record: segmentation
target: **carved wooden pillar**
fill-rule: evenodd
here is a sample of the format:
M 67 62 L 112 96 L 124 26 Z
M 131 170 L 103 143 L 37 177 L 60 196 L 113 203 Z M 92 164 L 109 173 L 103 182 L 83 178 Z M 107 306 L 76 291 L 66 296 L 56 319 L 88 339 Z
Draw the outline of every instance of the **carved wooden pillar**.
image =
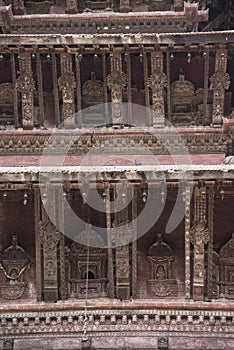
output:
M 105 105 L 105 112 L 104 110 L 105 116 L 105 121 L 108 125 L 110 123 L 109 119 L 108 106 L 108 93 L 107 84 L 103 84 L 103 89 Z M 103 82 L 107 81 L 106 80 L 107 75 L 106 74 L 106 55 L 104 52 L 102 55 L 102 61 L 103 77 Z
M 56 55 L 53 51 L 52 56 L 52 71 L 53 89 L 54 106 L 55 120 L 55 125 L 58 126 L 61 122 L 59 104 L 58 86 L 57 69 Z
M 38 301 L 42 301 L 42 268 L 41 249 L 41 239 L 40 234 L 39 225 L 41 218 L 41 206 L 40 193 L 39 189 L 34 189 L 34 209 L 35 229 L 35 237 L 36 257 L 36 281 L 37 299 Z
M 112 123 L 122 123 L 125 121 L 123 120 L 122 101 L 123 88 L 127 83 L 127 79 L 126 75 L 122 70 L 122 59 L 121 52 L 114 50 L 111 59 L 111 74 L 107 76 L 107 84 L 111 90 L 112 112 Z
M 129 12 L 130 10 L 130 0 L 120 0 L 120 12 Z
M 222 122 L 222 118 L 224 114 L 224 108 L 225 90 L 229 89 L 230 83 L 230 79 L 229 75 L 226 71 L 227 67 L 227 50 L 217 50 L 216 52 L 215 65 L 215 72 L 211 78 L 210 79 L 210 89 L 213 90 L 213 104 L 212 119 L 212 123 L 215 125 L 220 125 Z
M 24 15 L 24 0 L 14 0 L 13 3 L 13 11 L 15 15 Z
M 194 224 L 191 229 L 190 233 L 191 237 L 191 241 L 194 247 L 194 251 L 193 258 L 194 258 L 193 265 L 193 300 L 203 300 L 204 298 L 205 271 L 205 266 L 204 259 L 205 255 L 204 248 L 204 244 L 207 244 L 209 239 L 209 230 L 206 226 L 207 221 L 206 218 L 206 187 L 199 188 L 197 186 L 194 190 Z
M 42 126 L 44 123 L 44 101 L 43 88 L 42 75 L 41 58 L 40 53 L 37 53 L 36 58 L 37 72 L 38 90 L 39 108 L 40 116 L 39 121 Z
M 130 269 L 129 258 L 130 260 L 129 251 L 129 244 L 126 244 L 127 239 L 131 234 L 128 223 L 128 207 L 126 207 L 121 210 L 121 207 L 120 207 L 122 199 L 121 199 L 115 198 L 116 204 L 115 221 L 114 234 L 114 238 L 116 246 L 115 256 L 116 260 L 116 297 L 121 300 L 128 300 L 130 297 Z M 125 228 L 128 224 L 128 229 Z
M 107 235 L 108 255 L 108 295 L 110 298 L 114 298 L 114 273 L 113 269 L 114 269 L 113 261 L 113 257 L 112 238 L 112 224 L 111 220 L 110 203 L 110 188 L 109 183 L 108 183 L 105 190 L 106 196 L 106 223 Z
M 171 99 L 170 82 L 170 61 L 171 61 L 170 57 L 170 53 L 169 50 L 166 54 L 166 64 L 167 82 L 167 117 L 170 122 L 171 120 Z
M 18 95 L 16 87 L 16 72 L 15 61 L 15 57 L 14 53 L 11 53 L 11 69 L 12 83 L 14 87 L 14 109 L 15 123 L 15 127 L 18 128 L 19 124 L 18 106 Z
M 76 14 L 78 12 L 77 1 L 78 0 L 66 0 L 66 13 L 72 14 Z
M 62 53 L 60 57 L 61 73 L 61 75 L 58 80 L 59 89 L 60 89 L 62 93 L 63 105 L 63 114 L 64 126 L 67 127 L 73 127 L 74 125 L 75 108 L 74 103 L 74 93 L 75 83 L 74 74 L 72 70 L 72 58 L 71 54 L 67 53 Z
M 41 243 L 43 247 L 43 292 L 45 301 L 54 301 L 58 300 L 58 269 L 57 252 L 58 242 L 59 244 L 60 233 L 54 228 L 49 219 L 44 213 L 42 221 L 40 221 L 40 235 Z
M 58 188 L 57 195 L 59 198 L 57 198 L 57 204 L 58 202 L 57 210 L 59 225 L 60 231 L 61 231 L 60 235 L 59 248 L 59 258 L 60 274 L 59 278 L 60 282 L 59 289 L 60 291 L 59 296 L 63 301 L 66 297 L 66 284 L 65 263 L 65 238 L 63 232 L 64 234 L 65 216 L 65 200 L 67 200 L 69 204 L 70 200 L 71 202 L 70 193 L 64 192 L 62 198 L 60 198 L 60 192 L 62 191 Z
M 165 120 L 164 96 L 164 90 L 167 86 L 167 81 L 165 73 L 163 71 L 163 52 L 151 52 L 151 76 L 147 79 L 147 84 L 152 90 L 152 100 L 153 120 L 152 122 L 154 127 L 160 127 L 164 126 Z
M 41 202 L 41 210 L 39 226 L 39 239 L 41 248 L 42 260 L 43 271 L 42 276 L 42 293 L 44 297 L 44 301 L 54 301 L 58 300 L 58 252 L 60 240 L 60 233 L 58 229 L 51 223 L 49 216 L 53 216 L 53 220 L 55 220 L 57 216 L 55 203 L 57 202 L 56 193 L 54 189 L 51 190 L 47 187 L 47 203 L 43 206 Z
M 190 192 L 190 187 L 186 187 L 185 190 L 185 241 L 185 296 L 188 300 L 191 296 L 191 272 L 190 274 L 191 268 L 191 261 L 190 242 L 190 231 L 191 227 L 190 220 L 191 215 L 190 206 L 191 197 Z
M 22 102 L 22 124 L 23 128 L 32 129 L 34 125 L 34 97 L 35 83 L 33 78 L 31 62 L 31 55 L 28 53 L 21 53 L 19 63 L 20 75 L 16 82 L 16 86 L 17 90 L 21 92 Z
M 207 260 L 208 258 L 207 265 L 207 284 L 208 298 L 213 298 L 213 278 L 214 274 L 213 269 L 214 269 L 213 258 L 213 253 L 214 255 L 213 248 L 213 231 L 214 211 L 214 189 L 215 188 L 211 187 L 208 192 L 208 224 L 209 234 L 208 249 L 208 253 Z
M 143 63 L 144 79 L 145 93 L 145 97 L 146 115 L 147 124 L 148 126 L 152 125 L 148 123 L 150 112 L 149 114 L 150 103 L 149 88 L 147 83 L 148 81 L 148 61 L 147 52 L 143 52 Z M 150 122 L 151 124 L 151 121 Z
M 76 123 L 78 124 L 78 128 L 82 126 L 82 110 L 81 91 L 81 68 L 80 66 L 81 62 L 81 58 L 82 58 L 81 54 L 77 54 L 75 55 L 76 69 L 76 92 L 77 104 L 78 120 L 76 120 Z
M 204 86 L 203 103 L 203 125 L 205 125 L 211 122 L 209 119 L 208 108 L 207 101 L 208 103 L 208 91 L 209 73 L 209 52 L 205 52 L 204 61 L 205 59 L 204 66 Z
M 137 221 L 136 223 L 137 215 L 137 200 L 139 193 L 138 187 L 134 186 L 132 192 L 133 190 L 132 203 L 132 221 L 135 220 L 134 224 L 132 224 L 132 236 L 133 234 L 132 243 L 132 297 L 136 299 L 137 293 Z

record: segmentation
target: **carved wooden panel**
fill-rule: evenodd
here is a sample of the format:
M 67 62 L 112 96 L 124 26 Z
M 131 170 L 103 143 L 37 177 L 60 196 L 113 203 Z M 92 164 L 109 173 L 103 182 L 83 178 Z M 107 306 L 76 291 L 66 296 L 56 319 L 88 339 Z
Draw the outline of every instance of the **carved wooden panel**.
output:
M 220 261 L 220 290 L 221 296 L 223 296 L 229 299 L 234 299 L 234 234 L 232 234 L 232 238 L 221 248 L 219 254 L 220 258 L 219 263 Z
M 96 79 L 96 76 L 94 72 L 91 72 L 91 79 L 85 81 L 82 87 L 82 105 L 83 109 L 82 114 L 82 124 L 88 126 L 95 125 L 93 126 L 99 125 L 104 123 L 104 109 L 102 104 L 105 102 L 104 89 L 104 85 L 102 81 Z
M 150 293 L 158 297 L 163 297 L 172 296 L 176 297 L 178 294 L 178 285 L 177 280 L 173 279 L 172 272 L 172 263 L 174 260 L 174 258 L 172 250 L 167 243 L 163 242 L 161 235 L 158 235 L 158 240 L 152 245 L 150 247 L 148 251 L 148 260 L 150 264 L 151 272 L 150 278 L 147 282 L 148 289 Z
M 24 280 L 25 271 L 29 265 L 30 261 L 28 255 L 23 248 L 18 245 L 17 239 L 17 235 L 13 233 L 12 238 L 12 245 L 5 249 L 1 256 L 0 265 L 0 269 L 3 274 L 3 278 L 0 284 L 0 290 L 1 296 L 5 299 L 18 299 L 22 297 L 27 286 Z
M 179 74 L 179 79 L 175 81 L 171 84 L 171 105 L 172 117 L 173 121 L 179 122 L 180 121 L 192 121 L 193 119 L 194 111 L 193 106 L 193 102 L 195 98 L 195 88 L 193 84 L 189 81 L 185 79 L 185 74 L 181 71 Z
M 9 83 L 4 83 L 0 84 L 0 122 L 5 122 L 10 121 L 10 122 L 14 121 L 14 89 L 13 84 Z
M 75 242 L 73 242 L 70 247 L 66 247 L 65 259 L 66 261 L 66 273 L 67 295 L 68 298 L 86 298 L 86 287 L 87 289 L 87 298 L 99 297 L 107 296 L 107 281 L 108 283 L 106 266 L 107 260 L 107 251 L 104 249 L 89 247 L 81 245 Z M 88 285 L 87 282 L 87 276 L 88 278 Z M 88 253 L 88 259 L 86 258 Z

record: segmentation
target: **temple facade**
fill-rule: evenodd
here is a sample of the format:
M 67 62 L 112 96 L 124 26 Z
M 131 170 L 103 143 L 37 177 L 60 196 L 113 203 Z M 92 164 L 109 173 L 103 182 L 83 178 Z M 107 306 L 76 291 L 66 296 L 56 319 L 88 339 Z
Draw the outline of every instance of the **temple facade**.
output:
M 231 0 L 199 1 L 164 0 L 44 0 L 0 0 L 0 303 L 0 350 L 144 349 L 229 350 L 234 349 L 234 136 L 234 6 Z

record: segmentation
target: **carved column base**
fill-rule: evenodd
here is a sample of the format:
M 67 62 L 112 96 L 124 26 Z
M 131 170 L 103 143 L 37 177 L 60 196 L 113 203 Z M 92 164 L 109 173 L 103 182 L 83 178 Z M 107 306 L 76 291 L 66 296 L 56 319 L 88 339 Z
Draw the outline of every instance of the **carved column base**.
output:
M 44 291 L 44 301 L 53 302 L 57 301 L 58 299 L 58 293 L 57 288 L 45 288 Z
M 194 301 L 203 301 L 204 299 L 204 286 L 194 286 L 193 291 L 193 297 Z

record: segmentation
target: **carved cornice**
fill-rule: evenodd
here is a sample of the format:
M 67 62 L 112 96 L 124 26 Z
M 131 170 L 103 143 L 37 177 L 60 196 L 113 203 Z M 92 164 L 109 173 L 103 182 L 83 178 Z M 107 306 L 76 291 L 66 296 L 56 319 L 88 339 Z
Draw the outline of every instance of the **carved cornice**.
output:
M 220 132 L 212 133 L 193 133 L 190 129 L 190 133 L 177 134 L 168 132 L 157 132 L 157 136 L 146 132 L 100 133 L 96 132 L 92 133 L 87 130 L 87 133 L 81 135 L 73 133 L 58 133 L 53 138 L 53 142 L 47 143 L 50 138 L 50 133 L 21 133 L 1 132 L 0 147 L 1 155 L 41 155 L 46 147 L 51 150 L 51 154 L 55 155 L 64 154 L 64 151 L 66 143 L 70 144 L 70 139 L 74 137 L 74 141 L 68 153 L 70 155 L 85 155 L 90 149 L 95 147 L 99 148 L 102 147 L 102 153 L 111 154 L 125 151 L 129 154 L 137 154 L 137 147 L 139 147 L 139 154 L 141 154 L 142 147 L 147 148 L 154 154 L 169 154 L 173 146 L 173 154 L 180 154 L 182 150 L 185 146 L 190 154 L 202 153 L 200 154 L 211 153 L 223 153 L 227 154 L 227 150 L 230 140 L 228 136 Z
M 194 311 L 188 310 L 139 310 L 135 309 L 130 312 L 127 310 L 114 310 L 88 311 L 87 315 L 88 319 L 87 326 L 87 332 L 92 336 L 99 336 L 108 335 L 112 336 L 135 335 L 143 334 L 148 336 L 159 335 L 164 332 L 171 336 L 185 336 L 195 331 L 197 337 L 204 336 L 204 331 L 211 337 L 233 337 L 234 325 L 233 326 L 234 312 L 220 311 L 221 312 L 198 310 Z M 84 320 L 84 311 L 57 312 L 51 311 L 39 313 L 33 313 L 22 312 L 1 314 L 0 333 L 1 338 L 9 338 L 17 336 L 17 338 L 34 337 L 47 337 L 53 335 L 57 337 L 71 337 L 74 333 L 82 335 Z

